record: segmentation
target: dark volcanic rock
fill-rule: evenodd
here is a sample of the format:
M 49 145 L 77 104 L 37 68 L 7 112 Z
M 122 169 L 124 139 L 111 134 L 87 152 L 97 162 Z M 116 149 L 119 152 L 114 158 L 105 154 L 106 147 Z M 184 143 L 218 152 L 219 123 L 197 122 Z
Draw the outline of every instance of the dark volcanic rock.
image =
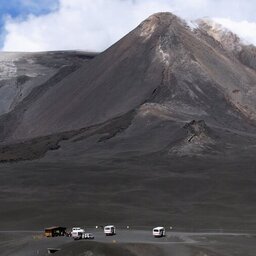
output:
M 185 123 L 184 129 L 186 129 L 189 137 L 188 142 L 190 142 L 192 141 L 194 137 L 198 137 L 203 135 L 207 135 L 208 131 L 208 128 L 203 120 L 196 121 L 194 120 L 190 122 L 186 124 Z

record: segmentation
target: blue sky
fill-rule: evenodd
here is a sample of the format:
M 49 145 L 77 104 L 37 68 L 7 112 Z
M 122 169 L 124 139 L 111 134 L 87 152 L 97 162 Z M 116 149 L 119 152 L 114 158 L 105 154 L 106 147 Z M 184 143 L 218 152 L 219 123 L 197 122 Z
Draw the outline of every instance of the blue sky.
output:
M 59 1 L 60 0 L 0 0 L 0 48 L 2 46 L 5 34 L 4 23 L 7 18 L 10 17 L 13 19 L 16 19 L 20 21 L 26 19 L 29 15 L 33 15 L 37 16 L 44 15 L 58 9 Z
M 0 50 L 5 51 L 32 51 L 69 50 L 101 51 L 110 46 L 134 28 L 142 21 L 152 14 L 157 12 L 166 11 L 172 12 L 184 19 L 188 20 L 192 20 L 204 17 L 209 17 L 213 19 L 240 36 L 246 42 L 252 43 L 256 45 L 256 7 L 255 0 L 143 0 L 0 0 Z

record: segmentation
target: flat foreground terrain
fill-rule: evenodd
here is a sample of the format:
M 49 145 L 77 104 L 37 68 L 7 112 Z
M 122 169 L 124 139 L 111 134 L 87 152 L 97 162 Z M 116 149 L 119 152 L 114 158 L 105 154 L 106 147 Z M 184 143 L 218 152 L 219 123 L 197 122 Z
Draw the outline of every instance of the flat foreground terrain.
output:
M 255 213 L 256 209 L 255 203 L 256 189 L 255 164 L 252 158 L 245 158 L 218 160 L 218 169 L 215 159 L 179 158 L 174 159 L 158 155 L 143 155 L 129 158 L 127 153 L 124 160 L 122 157 L 109 159 L 99 156 L 100 152 L 84 158 L 84 163 L 74 163 L 62 162 L 56 163 L 32 162 L 25 162 L 6 164 L 1 164 L 0 181 L 0 222 L 1 230 L 42 230 L 46 227 L 55 225 L 68 226 L 86 226 L 105 225 L 111 223 L 122 226 L 153 226 L 162 225 L 167 227 L 172 226 L 177 229 L 194 232 L 208 230 L 221 230 L 241 233 L 256 229 Z

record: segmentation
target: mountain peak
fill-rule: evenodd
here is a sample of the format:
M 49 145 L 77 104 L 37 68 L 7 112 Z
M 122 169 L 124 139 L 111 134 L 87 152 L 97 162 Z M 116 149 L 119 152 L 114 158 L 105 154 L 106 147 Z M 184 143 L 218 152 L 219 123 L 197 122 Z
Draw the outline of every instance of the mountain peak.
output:
M 169 12 L 158 12 L 160 13 L 156 13 L 150 16 L 140 24 L 139 29 L 140 27 L 140 36 L 144 37 L 148 40 L 151 36 L 156 30 L 157 27 L 159 31 L 161 29 L 167 28 L 171 25 L 172 25 L 174 21 L 181 21 L 177 16 Z
M 147 19 L 156 18 L 162 20 L 169 20 L 167 19 L 171 20 L 175 18 L 179 19 L 176 15 L 170 12 L 157 12 L 159 13 L 155 13 L 148 17 L 150 18 Z

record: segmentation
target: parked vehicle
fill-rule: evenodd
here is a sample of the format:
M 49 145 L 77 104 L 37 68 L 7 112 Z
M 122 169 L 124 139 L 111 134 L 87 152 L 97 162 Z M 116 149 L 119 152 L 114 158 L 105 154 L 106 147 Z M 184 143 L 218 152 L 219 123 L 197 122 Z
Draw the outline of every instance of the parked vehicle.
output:
M 74 236 L 73 237 L 74 240 L 78 240 L 82 239 L 82 233 L 80 233 Z
M 155 227 L 153 230 L 153 236 L 156 237 L 164 237 L 165 235 L 165 228 L 163 227 Z
M 73 227 L 71 232 L 71 236 L 75 239 L 79 239 L 79 237 L 81 237 L 85 232 L 85 230 L 79 227 Z
M 91 233 L 85 233 L 82 235 L 82 239 L 94 239 L 94 235 Z
M 111 225 L 108 225 L 104 227 L 104 232 L 106 236 L 111 236 L 116 234 L 116 230 L 115 226 Z
M 74 240 L 76 240 L 86 239 L 90 240 L 94 239 L 94 235 L 91 233 L 79 233 L 79 234 L 74 237 L 73 236 Z

